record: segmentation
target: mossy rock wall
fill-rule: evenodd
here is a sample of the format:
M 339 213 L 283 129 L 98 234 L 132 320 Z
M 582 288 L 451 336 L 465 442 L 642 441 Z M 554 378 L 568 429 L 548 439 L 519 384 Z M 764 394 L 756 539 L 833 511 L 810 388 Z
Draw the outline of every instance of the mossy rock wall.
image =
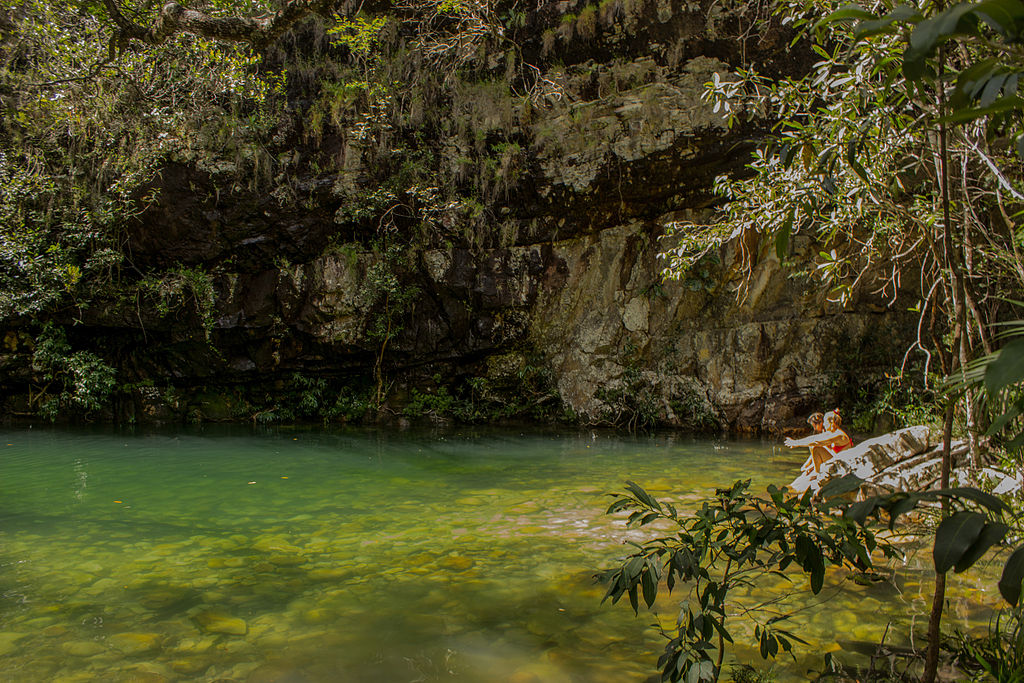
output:
M 702 97 L 706 81 L 755 60 L 770 74 L 801 70 L 810 62 L 777 26 L 751 33 L 754 9 L 743 4 L 628 0 L 591 5 L 571 0 L 548 4 L 522 16 L 520 65 L 528 62 L 550 88 L 546 96 L 526 97 L 507 76 L 509 54 L 483 54 L 475 71 L 452 78 L 412 71 L 413 99 L 388 113 L 374 145 L 355 139 L 344 121 L 310 133 L 311 119 L 328 88 L 325 80 L 289 94 L 293 115 L 265 153 L 278 161 L 269 181 L 238 176 L 244 160 L 217 157 L 167 159 L 153 187 L 159 199 L 125 228 L 129 273 L 81 307 L 47 313 L 65 331 L 70 348 L 96 352 L 117 370 L 118 386 L 107 409 L 62 417 L 146 421 L 221 420 L 540 419 L 634 428 L 662 426 L 755 433 L 784 431 L 837 395 L 837 384 L 849 380 L 848 358 L 858 357 L 857 378 L 877 376 L 897 363 L 913 334 L 911 319 L 866 299 L 837 310 L 771 258 L 761 261 L 750 294 L 738 300 L 735 249 L 729 244 L 687 279 L 662 282 L 658 257 L 666 223 L 710 219 L 716 175 L 741 172 L 760 134 L 757 121 L 732 130 Z M 47 386 L 46 369 L 33 364 L 34 340 L 44 319 L 10 321 L 0 354 L 5 413 L 29 417 Z M 814 244 L 796 243 L 790 249 L 796 263 L 813 253 Z M 277 56 L 285 63 L 309 41 L 295 40 Z M 423 112 L 416 103 L 429 91 L 428 105 L 447 108 Z M 393 59 L 417 62 L 403 46 Z

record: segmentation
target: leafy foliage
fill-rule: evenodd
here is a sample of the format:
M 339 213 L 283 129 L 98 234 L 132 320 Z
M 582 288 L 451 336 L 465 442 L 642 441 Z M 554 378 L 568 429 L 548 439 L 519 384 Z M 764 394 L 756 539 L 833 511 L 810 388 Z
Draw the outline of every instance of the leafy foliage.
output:
M 513 419 L 547 419 L 564 417 L 562 405 L 549 370 L 529 357 L 524 357 L 514 374 L 496 377 L 472 377 L 451 389 L 442 385 L 428 390 L 412 389 L 409 401 L 403 409 L 405 415 L 412 418 L 428 416 L 435 418 L 453 418 L 462 422 L 477 423 Z M 432 380 L 436 384 L 442 379 L 438 374 Z
M 335 45 L 345 45 L 355 54 L 361 56 L 368 56 L 378 41 L 380 33 L 387 21 L 387 17 L 368 18 L 363 16 L 359 16 L 354 19 L 344 19 L 327 31 Z
M 40 389 L 35 398 L 39 412 L 45 418 L 53 420 L 64 411 L 78 411 L 86 414 L 104 408 L 116 385 L 116 371 L 96 354 L 86 351 L 72 351 L 63 329 L 49 323 L 37 337 L 32 366 L 35 371 L 40 373 L 47 384 Z
M 720 222 L 710 226 L 671 224 L 668 231 L 682 237 L 678 246 L 665 252 L 668 276 L 683 279 L 700 257 L 732 235 L 740 235 L 741 293 L 751 281 L 757 264 L 770 257 L 786 262 L 800 249 L 813 258 L 803 271 L 840 306 L 869 290 L 892 305 L 910 289 L 918 300 L 902 304 L 921 315 L 916 348 L 924 354 L 923 375 L 927 378 L 936 360 L 943 375 L 996 347 L 993 329 L 1011 310 L 1013 295 L 1024 286 L 1017 220 L 1024 201 L 1022 178 L 1011 140 L 1021 115 L 1016 75 L 1024 66 L 1015 44 L 1021 28 L 1021 4 L 1015 0 L 957 4 L 943 9 L 926 2 L 900 4 L 886 0 L 859 5 L 817 0 L 781 2 L 777 10 L 799 33 L 794 45 L 808 42 L 819 59 L 807 75 L 777 80 L 750 67 L 708 83 L 708 97 L 732 124 L 763 119 L 773 122 L 770 140 L 755 153 L 747 178 L 718 178 L 715 191 L 727 200 Z M 945 334 L 951 330 L 964 330 L 964 349 Z M 970 407 L 968 425 L 973 429 L 974 407 Z
M 962 663 L 969 665 L 973 663 L 978 671 L 987 674 L 989 678 L 997 683 L 1020 683 L 1024 678 L 1024 612 L 1020 607 L 1007 614 L 998 614 L 990 624 L 989 632 L 985 636 L 971 639 L 960 635 L 952 649 Z
M 994 417 L 985 434 L 1000 439 L 1005 449 L 1012 454 L 1019 453 L 1024 446 L 1024 357 L 1024 322 L 1013 321 L 1006 324 L 1003 338 L 1005 343 L 1001 349 L 976 360 L 963 378 L 956 378 L 949 382 L 947 388 L 954 393 L 962 392 L 971 387 L 982 389 L 987 397 L 988 405 Z
M 0 319 L 43 311 L 70 297 L 84 302 L 121 275 L 123 227 L 156 199 L 151 186 L 161 164 L 169 160 L 202 162 L 211 146 L 234 150 L 238 169 L 253 169 L 256 145 L 275 122 L 269 102 L 282 84 L 277 74 L 257 71 L 257 60 L 242 47 L 219 45 L 210 40 L 184 35 L 167 44 L 116 52 L 104 14 L 89 2 L 58 3 L 27 0 L 0 5 L 5 20 L 0 26 L 0 109 L 0 218 L 5 228 L 0 240 Z
M 639 545 L 620 567 L 606 571 L 600 577 L 609 585 L 605 597 L 615 603 L 625 595 L 636 613 L 641 599 L 650 608 L 657 598 L 659 584 L 664 581 L 670 593 L 678 585 L 685 586 L 686 596 L 674 634 L 665 634 L 668 641 L 659 662 L 663 680 L 712 681 L 720 676 L 725 642 L 733 642 L 728 619 L 738 613 L 755 622 L 754 637 L 764 659 L 792 650 L 794 642 L 805 642 L 782 626 L 789 615 L 776 611 L 772 603 L 743 604 L 733 596 L 733 590 L 750 585 L 766 573 L 793 580 L 784 570 L 793 566 L 809 576 L 809 588 L 815 595 L 823 588 L 828 567 L 844 567 L 861 572 L 871 569 L 873 551 L 892 555 L 896 549 L 877 538 L 856 516 L 829 516 L 812 504 L 810 491 L 799 497 L 769 486 L 767 499 L 750 494 L 749 480 L 736 482 L 729 488 L 716 490 L 714 498 L 705 501 L 691 514 L 682 513 L 672 504 L 659 502 L 635 482 L 627 483 L 627 493 L 616 496 L 607 513 L 628 512 L 627 523 L 635 526 L 668 525 L 674 534 L 651 539 Z
M 156 296 L 156 311 L 162 316 L 167 316 L 173 312 L 191 307 L 198 315 L 208 338 L 214 323 L 213 317 L 215 301 L 215 291 L 212 277 L 200 266 L 193 267 L 179 266 L 161 275 L 151 274 L 139 281 L 138 288 L 141 292 Z
M 809 491 L 798 497 L 770 485 L 767 498 L 750 494 L 748 481 L 738 481 L 729 488 L 716 490 L 714 498 L 703 501 L 689 514 L 680 512 L 672 503 L 658 501 L 635 482 L 627 482 L 625 494 L 616 494 L 607 514 L 628 512 L 627 525 L 671 528 L 673 533 L 645 541 L 618 566 L 599 575 L 608 586 L 605 598 L 615 602 L 625 596 L 636 613 L 642 600 L 650 609 L 655 603 L 662 580 L 670 593 L 680 584 L 686 591 L 675 633 L 664 633 L 668 641 L 659 662 L 663 680 L 711 681 L 720 677 L 724 644 L 732 641 L 731 616 L 754 621 L 753 633 L 763 659 L 793 650 L 793 642 L 802 643 L 798 635 L 778 627 L 789 615 L 775 608 L 775 601 L 751 604 L 749 598 L 730 597 L 730 590 L 751 585 L 766 574 L 794 580 L 785 570 L 792 566 L 807 574 L 811 593 L 822 591 L 828 567 L 842 567 L 861 572 L 872 571 L 877 554 L 895 558 L 901 554 L 891 542 L 879 540 L 872 529 L 874 520 L 885 520 L 891 532 L 902 517 L 918 507 L 944 501 L 953 511 L 937 527 L 932 551 L 936 572 L 966 571 L 1008 536 L 1011 509 L 996 496 L 977 489 L 961 487 L 909 493 L 901 492 L 850 502 L 848 494 L 857 491 L 864 482 L 852 474 L 826 483 L 813 501 Z M 1024 550 L 1022 546 L 1008 557 L 998 589 L 1019 619 L 1021 588 L 1024 581 Z M 989 657 L 985 661 L 994 666 L 1005 665 Z

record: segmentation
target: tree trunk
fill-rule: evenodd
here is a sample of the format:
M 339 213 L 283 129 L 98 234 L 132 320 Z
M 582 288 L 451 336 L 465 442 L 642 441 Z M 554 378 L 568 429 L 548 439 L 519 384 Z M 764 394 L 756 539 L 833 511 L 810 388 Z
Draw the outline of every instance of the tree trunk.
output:
M 928 643 L 925 660 L 925 669 L 922 675 L 922 683 L 934 683 L 937 676 L 942 613 L 944 609 L 946 577 L 945 573 L 937 573 L 927 633 Z M 943 444 L 940 477 L 940 488 L 944 489 L 949 487 L 951 458 L 950 456 L 954 408 L 953 399 L 947 399 L 944 415 Z M 947 510 L 947 501 L 942 499 L 942 516 L 945 517 Z
M 965 358 L 966 350 L 964 337 L 967 333 L 966 328 L 965 287 L 962 262 L 958 248 L 954 241 L 951 221 L 947 134 L 946 124 L 943 120 L 946 108 L 945 87 L 943 80 L 945 69 L 945 49 L 940 46 L 938 57 L 937 97 L 939 121 L 939 149 L 940 171 L 939 177 L 943 216 L 943 264 L 952 276 L 951 289 L 954 316 L 953 325 L 953 338 L 949 348 L 949 375 L 966 370 Z M 923 683 L 934 683 L 937 676 L 941 620 L 945 599 L 945 574 L 937 574 L 928 628 L 928 647 L 922 679 Z M 954 411 L 954 398 L 946 398 L 943 431 L 943 445 L 939 488 L 944 489 L 949 487 L 951 463 L 951 446 Z M 942 500 L 942 518 L 948 514 L 948 503 Z

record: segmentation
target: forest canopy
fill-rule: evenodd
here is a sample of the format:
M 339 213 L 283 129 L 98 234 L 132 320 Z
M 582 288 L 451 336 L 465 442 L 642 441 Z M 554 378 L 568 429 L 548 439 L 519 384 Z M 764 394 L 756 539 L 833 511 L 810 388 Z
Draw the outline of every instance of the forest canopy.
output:
M 125 251 L 125 225 L 157 200 L 159 170 L 169 163 L 187 164 L 218 177 L 219 191 L 261 190 L 287 203 L 303 202 L 297 146 L 312 147 L 314 159 L 301 162 L 306 174 L 339 163 L 340 155 L 315 152 L 328 130 L 350 142 L 349 172 L 375 162 L 377 169 L 336 187 L 336 195 L 369 195 L 370 212 L 389 208 L 387 181 L 403 163 L 412 169 L 425 150 L 403 149 L 392 132 L 404 126 L 446 126 L 439 83 L 467 74 L 495 72 L 489 55 L 501 54 L 500 73 L 525 96 L 539 84 L 536 68 L 525 64 L 504 31 L 520 17 L 509 9 L 500 21 L 491 6 L 480 3 L 374 3 L 212 1 L 187 4 L 151 2 L 8 0 L 0 6 L 0 104 L 5 112 L 0 138 L 0 216 L 7 228 L 0 244 L 0 318 L 29 315 L 74 301 L 80 306 L 112 286 L 144 279 L 149 273 L 134 271 Z M 456 169 L 444 194 L 457 201 L 472 192 L 453 187 L 466 182 L 465 169 Z M 470 121 L 449 133 L 471 138 Z M 358 206 L 337 221 L 360 220 Z M 427 192 L 433 207 L 446 202 Z M 403 193 L 417 182 L 401 182 Z

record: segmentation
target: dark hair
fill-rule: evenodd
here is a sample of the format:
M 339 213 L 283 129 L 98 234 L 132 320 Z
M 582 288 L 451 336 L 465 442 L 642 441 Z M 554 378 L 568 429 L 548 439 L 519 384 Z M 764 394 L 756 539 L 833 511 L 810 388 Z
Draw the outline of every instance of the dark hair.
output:
M 824 415 L 820 412 L 815 412 L 810 415 L 807 420 L 808 424 L 812 426 L 819 424 L 823 424 L 824 420 Z

